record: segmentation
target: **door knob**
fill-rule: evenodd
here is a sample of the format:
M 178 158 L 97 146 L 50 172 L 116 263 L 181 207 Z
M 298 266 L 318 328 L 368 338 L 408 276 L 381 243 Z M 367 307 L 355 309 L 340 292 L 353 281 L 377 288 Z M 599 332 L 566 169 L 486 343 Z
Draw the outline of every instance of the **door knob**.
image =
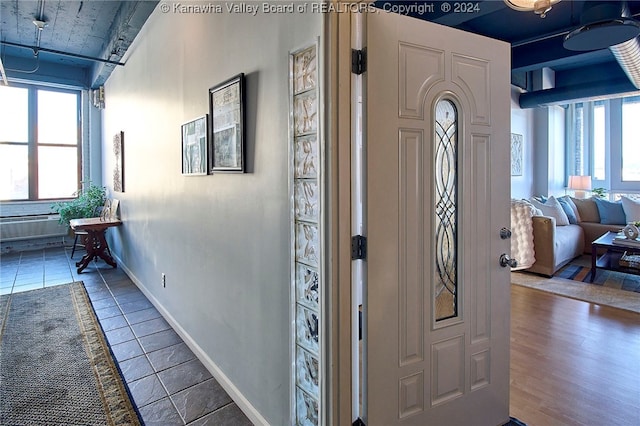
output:
M 503 253 L 500 257 L 499 261 L 501 267 L 505 267 L 510 266 L 508 267 L 514 268 L 518 266 L 518 263 L 516 259 L 511 259 L 508 255 Z
M 503 227 L 500 231 L 500 238 L 504 240 L 505 239 L 510 239 L 512 234 L 509 228 Z

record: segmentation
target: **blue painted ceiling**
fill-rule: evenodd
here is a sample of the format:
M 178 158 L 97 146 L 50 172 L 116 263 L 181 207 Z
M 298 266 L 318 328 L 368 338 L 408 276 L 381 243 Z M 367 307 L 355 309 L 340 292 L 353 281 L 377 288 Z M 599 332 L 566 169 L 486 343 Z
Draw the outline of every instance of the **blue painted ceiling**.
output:
M 516 11 L 508 7 L 503 0 L 487 0 L 470 2 L 450 1 L 375 1 L 377 7 L 389 10 L 395 5 L 429 4 L 421 13 L 408 13 L 412 16 L 507 42 L 512 45 L 512 83 L 528 91 L 524 97 L 532 101 L 528 106 L 556 103 L 582 97 L 602 97 L 637 91 L 608 48 L 579 52 L 567 50 L 563 46 L 564 37 L 570 32 L 595 20 L 611 18 L 607 16 L 600 17 L 592 11 L 601 9 L 605 3 L 608 11 L 617 10 L 622 14 L 625 6 L 625 16 L 632 18 L 640 17 L 640 1 L 580 1 L 561 0 L 542 18 L 533 12 Z M 536 87 L 536 77 L 545 69 L 551 70 L 555 77 L 555 88 L 551 91 Z
M 60 0 L 1 0 L 0 5 L 0 56 L 8 77 L 20 80 L 34 80 L 86 88 L 96 88 L 104 83 L 114 68 L 124 63 L 127 49 L 159 1 L 112 1 L 88 0 L 82 1 Z

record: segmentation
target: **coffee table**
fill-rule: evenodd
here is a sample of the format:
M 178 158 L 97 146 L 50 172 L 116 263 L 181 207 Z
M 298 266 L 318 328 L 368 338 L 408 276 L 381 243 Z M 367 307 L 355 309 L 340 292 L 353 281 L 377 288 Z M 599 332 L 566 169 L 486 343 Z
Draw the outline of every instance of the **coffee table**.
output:
M 640 247 L 633 247 L 616 244 L 613 243 L 614 238 L 618 237 L 618 233 L 610 231 L 600 237 L 592 242 L 592 256 L 590 282 L 594 281 L 597 269 L 601 269 L 622 272 L 640 276 L 640 269 L 624 267 L 619 264 L 620 259 L 625 252 L 630 253 L 640 253 Z M 606 250 L 604 254 L 598 256 L 598 249 L 602 249 Z

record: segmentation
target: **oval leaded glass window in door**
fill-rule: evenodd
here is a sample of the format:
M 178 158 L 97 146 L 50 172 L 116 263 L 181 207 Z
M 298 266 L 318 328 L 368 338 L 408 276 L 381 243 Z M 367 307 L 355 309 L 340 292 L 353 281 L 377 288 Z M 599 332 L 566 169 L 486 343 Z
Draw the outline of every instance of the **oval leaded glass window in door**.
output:
M 435 308 L 435 319 L 438 321 L 457 316 L 458 312 L 457 271 L 457 235 L 458 231 L 457 208 L 457 145 L 458 123 L 457 109 L 451 100 L 444 99 L 437 102 L 435 110 L 435 116 L 434 195 L 434 206 L 435 266 L 433 273 Z

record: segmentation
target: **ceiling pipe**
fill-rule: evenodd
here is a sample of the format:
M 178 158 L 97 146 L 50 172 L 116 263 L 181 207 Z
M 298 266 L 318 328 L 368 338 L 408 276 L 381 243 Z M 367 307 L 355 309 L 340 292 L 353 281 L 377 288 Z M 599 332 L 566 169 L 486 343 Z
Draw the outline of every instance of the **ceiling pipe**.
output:
M 640 33 L 640 23 L 636 20 L 629 17 L 629 10 L 627 2 L 586 2 L 580 19 L 582 26 L 572 31 L 565 37 L 563 44 L 566 49 L 578 51 L 588 51 L 608 48 L 614 56 L 620 66 L 636 89 L 640 89 L 640 45 L 637 40 Z
M 528 108 L 545 107 L 553 105 L 560 105 L 583 100 L 592 100 L 605 99 L 622 96 L 628 94 L 637 93 L 637 90 L 633 84 L 623 78 L 612 81 L 601 81 L 596 83 L 559 87 L 548 89 L 522 93 L 519 97 L 519 106 L 524 109 Z
M 92 57 L 84 55 L 71 53 L 52 49 L 44 48 L 38 48 L 36 49 L 41 52 L 46 52 L 59 55 L 65 56 L 97 62 L 107 63 L 108 64 L 124 66 L 126 64 L 121 62 L 105 59 Z M 5 45 L 33 50 L 37 48 L 33 46 L 29 46 L 17 43 L 10 42 L 6 41 L 0 41 L 0 44 Z
M 623 43 L 608 47 L 625 73 L 634 86 L 638 89 L 640 89 L 640 45 L 637 37 Z

